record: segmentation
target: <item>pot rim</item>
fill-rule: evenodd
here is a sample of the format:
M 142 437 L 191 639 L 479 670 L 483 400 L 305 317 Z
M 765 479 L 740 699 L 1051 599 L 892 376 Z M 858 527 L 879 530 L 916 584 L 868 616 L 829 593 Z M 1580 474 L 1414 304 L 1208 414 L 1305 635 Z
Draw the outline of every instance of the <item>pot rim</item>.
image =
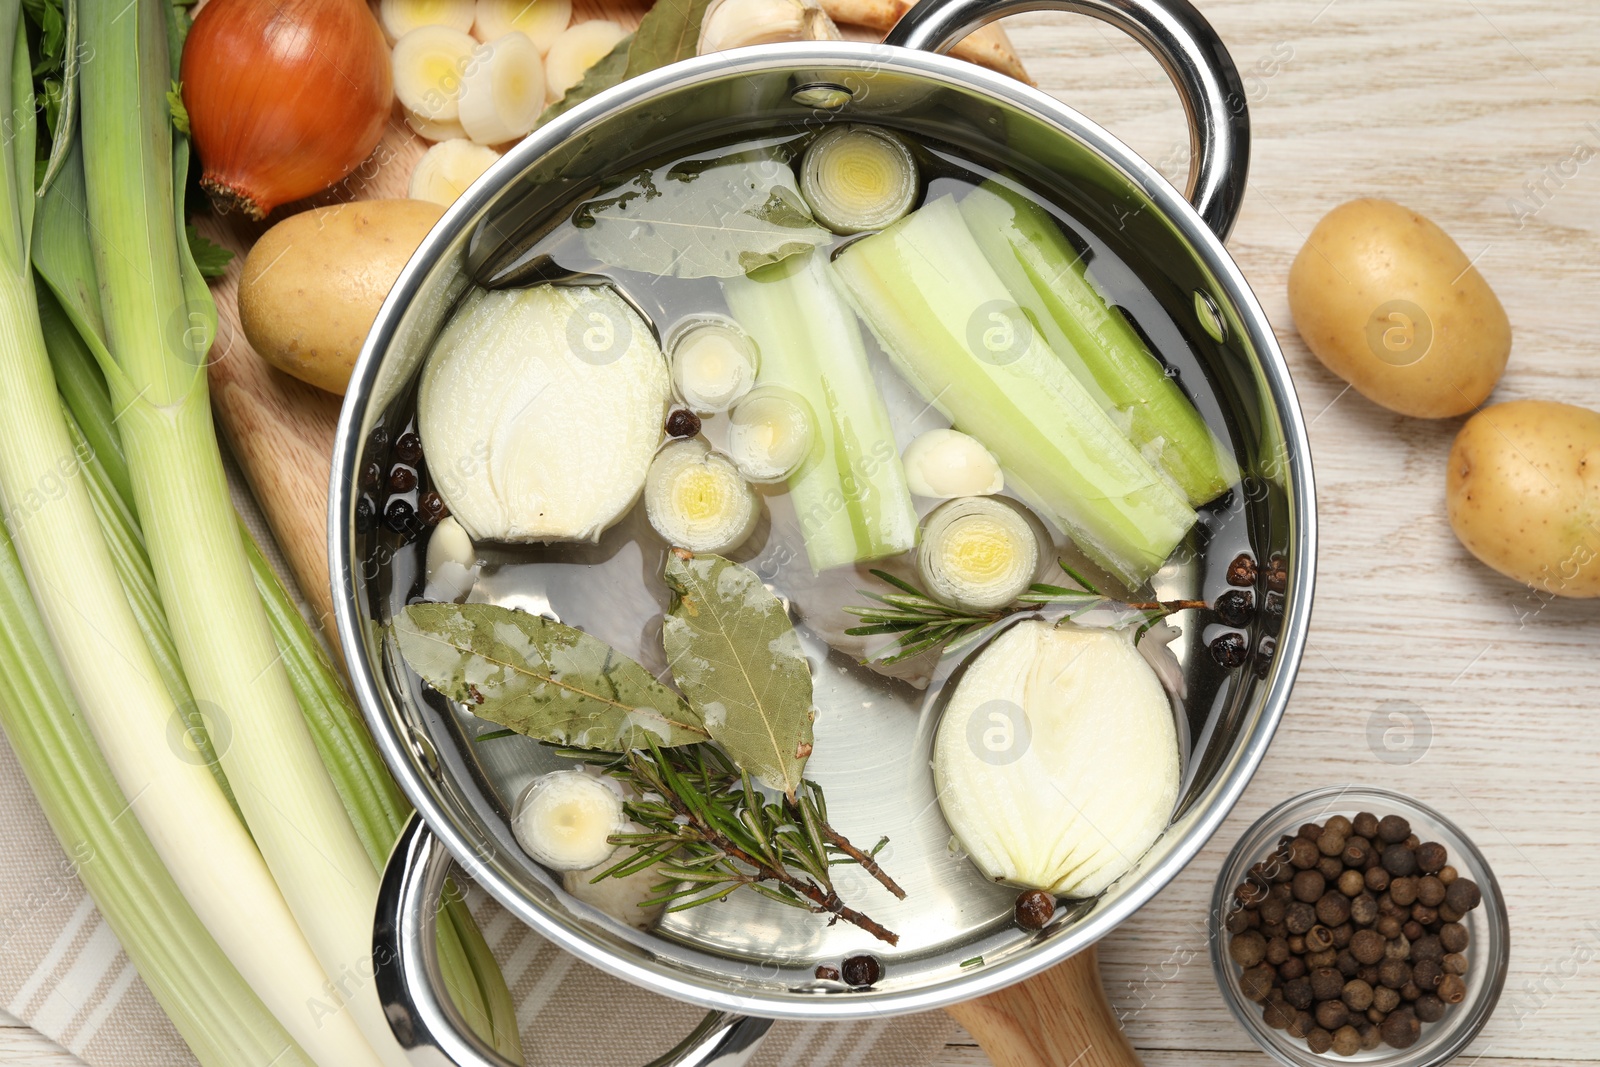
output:
M 1210 839 L 1236 804 L 1266 752 L 1289 698 L 1309 629 L 1317 538 L 1313 478 L 1307 434 L 1289 371 L 1266 315 L 1222 242 L 1178 191 L 1143 158 L 1073 108 L 1018 80 L 945 55 L 887 45 L 850 42 L 805 42 L 750 46 L 679 61 L 605 90 L 536 130 L 492 166 L 440 219 L 402 271 L 374 321 L 353 372 L 338 424 L 329 497 L 329 559 L 338 637 L 343 649 L 363 651 L 346 657 L 353 691 L 384 760 L 415 808 L 465 870 L 520 920 L 580 959 L 644 989 L 713 1009 L 774 1018 L 849 1020 L 932 1010 L 997 991 L 1045 970 L 1098 941 L 1164 888 Z M 1190 245 L 1236 307 L 1281 426 L 1290 493 L 1291 570 L 1281 630 L 1261 714 L 1250 733 L 1238 740 L 1209 797 L 1189 810 L 1191 823 L 1163 858 L 1103 909 L 1004 961 L 920 987 L 823 996 L 807 991 L 743 993 L 704 971 L 689 971 L 656 957 L 626 958 L 578 934 L 509 886 L 484 864 L 420 770 L 411 746 L 390 727 L 379 682 L 367 651 L 354 578 L 353 506 L 356 462 L 377 373 L 399 323 L 429 273 L 458 238 L 472 228 L 503 189 L 537 160 L 618 109 L 714 76 L 814 65 L 871 71 L 887 68 L 989 95 L 1076 140 L 1108 160 L 1157 207 Z

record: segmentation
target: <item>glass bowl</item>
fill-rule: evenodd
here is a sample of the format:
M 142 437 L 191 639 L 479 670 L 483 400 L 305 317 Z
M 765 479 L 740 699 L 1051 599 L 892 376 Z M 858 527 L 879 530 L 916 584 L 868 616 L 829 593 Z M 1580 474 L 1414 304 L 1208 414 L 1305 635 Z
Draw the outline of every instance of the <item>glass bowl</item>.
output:
M 1459 1054 L 1481 1030 L 1498 1001 L 1506 977 L 1509 953 L 1509 924 L 1503 896 L 1483 855 L 1457 826 L 1429 807 L 1403 794 L 1376 788 L 1339 786 L 1316 789 L 1285 801 L 1258 819 L 1237 843 L 1219 873 L 1211 903 L 1211 955 L 1215 979 L 1232 1014 L 1262 1050 L 1285 1067 L 1326 1067 L 1328 1063 L 1343 1062 L 1399 1067 L 1437 1067 Z M 1404 1051 L 1385 1046 L 1346 1057 L 1312 1052 L 1303 1040 L 1265 1024 L 1260 1006 L 1244 997 L 1237 984 L 1241 969 L 1228 955 L 1225 921 L 1235 907 L 1234 889 L 1245 880 L 1252 865 L 1266 858 L 1282 836 L 1291 835 L 1302 825 L 1340 814 L 1353 818 L 1360 811 L 1404 816 L 1421 841 L 1435 841 L 1447 847 L 1450 865 L 1479 886 L 1483 901 L 1462 920 L 1469 932 L 1466 997 L 1437 1022 L 1423 1024 L 1419 1042 Z

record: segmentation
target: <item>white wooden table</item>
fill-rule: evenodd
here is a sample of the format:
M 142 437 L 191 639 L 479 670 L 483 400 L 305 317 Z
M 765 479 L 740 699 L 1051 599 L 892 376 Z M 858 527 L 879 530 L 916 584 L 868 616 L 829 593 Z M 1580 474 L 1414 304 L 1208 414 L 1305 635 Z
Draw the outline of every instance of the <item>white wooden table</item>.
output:
M 1294 700 L 1265 764 L 1221 834 L 1171 886 L 1105 942 L 1101 956 L 1111 997 L 1150 1067 L 1265 1064 L 1225 1010 L 1213 985 L 1202 923 L 1212 882 L 1229 844 L 1265 808 L 1312 785 L 1349 782 L 1390 785 L 1435 804 L 1471 833 L 1494 867 L 1509 902 L 1513 931 L 1510 982 L 1497 1014 L 1461 1063 L 1504 1067 L 1536 1059 L 1597 1064 L 1600 1060 L 1600 751 L 1600 602 L 1542 602 L 1474 562 L 1453 538 L 1444 516 L 1444 460 L 1459 420 L 1431 423 L 1395 417 L 1347 391 L 1301 345 L 1287 313 L 1285 274 L 1305 235 L 1328 208 L 1357 195 L 1393 198 L 1429 215 L 1455 237 L 1498 291 L 1517 331 L 1511 365 L 1495 399 L 1535 397 L 1600 407 L 1600 169 L 1578 146 L 1600 151 L 1600 4 L 1575 0 L 1200 0 L 1247 78 L 1255 136 L 1249 196 L 1230 245 L 1279 331 L 1309 423 L 1316 464 L 1322 547 L 1313 634 Z M 1056 16 L 1022 16 L 1007 23 L 1035 78 L 1177 177 L 1184 168 L 1187 139 L 1170 86 L 1155 62 L 1099 24 Z M 1395 704 L 1416 722 L 1414 764 L 1380 762 L 1367 743 L 1369 721 Z M 61 1067 L 78 1061 L 0 1015 L 0 1064 Z M 979 1050 L 958 1042 L 937 1062 L 944 1067 L 987 1063 Z

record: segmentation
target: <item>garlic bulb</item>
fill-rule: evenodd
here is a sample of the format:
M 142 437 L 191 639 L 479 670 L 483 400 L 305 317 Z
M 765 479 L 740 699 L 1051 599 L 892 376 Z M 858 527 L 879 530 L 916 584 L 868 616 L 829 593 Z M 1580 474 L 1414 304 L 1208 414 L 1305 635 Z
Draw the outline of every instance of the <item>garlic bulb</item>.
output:
M 914 495 L 938 499 L 997 494 L 1004 489 L 1004 477 L 998 461 L 978 440 L 957 430 L 945 428 L 928 431 L 915 439 L 905 450 L 902 457 L 909 488 Z
M 535 780 L 519 798 L 513 817 L 513 831 L 518 842 L 533 860 L 560 871 L 588 869 L 608 858 L 616 848 L 607 838 L 623 831 L 628 826 L 620 793 L 604 780 L 577 769 L 550 772 Z
M 836 26 L 815 0 L 711 0 L 703 16 L 697 50 L 699 55 L 750 45 L 808 40 L 840 40 L 841 36 Z
M 947 822 L 972 861 L 990 878 L 1059 895 L 1091 897 L 1128 871 L 1166 828 L 1177 798 L 1180 768 L 1173 714 L 1164 689 L 1126 631 L 1091 630 L 1030 619 L 1010 627 L 969 664 L 942 716 L 934 742 L 935 787 Z
M 1033 526 L 1017 505 L 997 497 L 968 497 L 951 500 L 934 510 L 925 521 L 917 559 L 920 574 L 932 596 L 954 607 L 988 612 L 1011 603 L 1030 587 L 1039 566 L 1039 539 Z
M 727 456 L 712 451 L 702 438 L 676 440 L 663 447 L 650 468 L 645 492 L 646 516 L 653 527 L 670 545 L 698 553 L 721 553 L 732 550 L 749 538 L 759 517 L 759 500 Z
M 630 509 L 640 495 L 658 443 L 670 391 L 666 364 L 648 326 L 612 288 L 544 285 L 522 290 L 477 291 L 466 299 L 442 334 L 422 371 L 418 397 L 418 425 L 439 492 L 466 534 L 474 540 L 525 542 L 594 541 Z

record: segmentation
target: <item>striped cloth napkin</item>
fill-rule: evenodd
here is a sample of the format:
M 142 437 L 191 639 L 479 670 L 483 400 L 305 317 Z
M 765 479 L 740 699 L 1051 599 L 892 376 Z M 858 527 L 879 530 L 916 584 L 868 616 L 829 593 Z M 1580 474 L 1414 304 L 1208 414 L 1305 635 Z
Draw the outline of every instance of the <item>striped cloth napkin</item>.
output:
M 76 876 L 76 862 L 62 851 L 40 810 L 9 746 L 0 738 L 0 826 L 5 826 L 6 856 L 0 867 L 0 1006 L 94 1067 L 190 1067 L 195 1061 L 142 982 Z M 586 965 L 530 931 L 479 889 L 468 900 L 503 969 L 516 1002 L 529 1067 L 570 1067 L 571 1063 L 625 1067 L 645 1064 L 689 1033 L 704 1010 L 648 993 Z M 926 1067 L 952 1034 L 955 1026 L 941 1011 L 925 1015 L 833 1024 L 775 1023 L 755 1062 L 768 1067 Z M 270 558 L 275 555 L 269 533 L 246 493 L 235 491 L 236 503 Z M 595 1019 L 607 1020 L 597 1049 Z M 280 575 L 288 573 L 279 558 L 272 559 Z

